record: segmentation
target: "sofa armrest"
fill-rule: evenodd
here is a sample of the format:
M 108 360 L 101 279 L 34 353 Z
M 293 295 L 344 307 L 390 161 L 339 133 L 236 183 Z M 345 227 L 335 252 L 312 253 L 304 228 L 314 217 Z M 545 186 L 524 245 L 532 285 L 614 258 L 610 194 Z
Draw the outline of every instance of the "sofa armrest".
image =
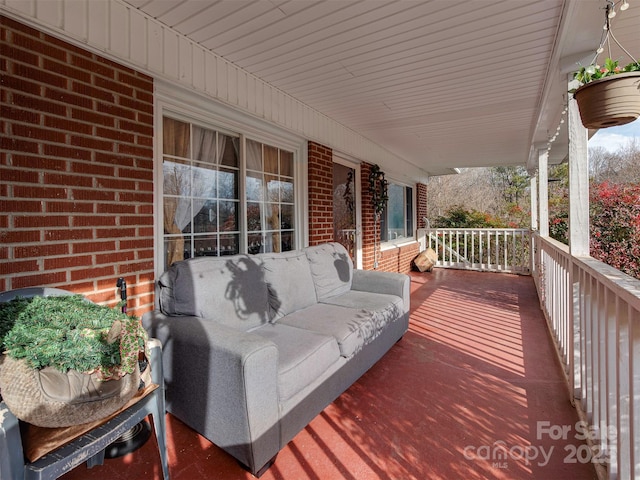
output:
M 230 453 L 252 470 L 260 467 L 270 460 L 280 449 L 279 414 L 277 387 L 278 350 L 274 343 L 254 334 L 231 328 L 213 321 L 191 316 L 167 316 L 157 311 L 144 314 L 142 322 L 149 335 L 161 340 L 165 386 L 167 393 L 167 410 L 213 442 Z
M 353 290 L 395 295 L 403 299 L 404 314 L 408 314 L 410 310 L 410 277 L 405 274 L 390 272 L 384 272 L 372 270 L 360 270 L 358 269 L 353 271 L 353 276 L 351 289 Z

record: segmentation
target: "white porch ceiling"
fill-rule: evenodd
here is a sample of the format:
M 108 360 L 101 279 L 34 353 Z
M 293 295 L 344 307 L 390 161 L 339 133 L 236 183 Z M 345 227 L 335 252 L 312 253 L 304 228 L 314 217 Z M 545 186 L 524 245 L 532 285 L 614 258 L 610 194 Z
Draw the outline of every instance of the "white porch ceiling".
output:
M 282 0 L 125 0 L 129 4 L 255 76 L 376 143 L 430 174 L 451 173 L 451 168 L 526 164 L 533 145 L 543 144 L 554 134 L 567 98 L 566 75 L 587 52 L 592 58 L 601 39 L 605 0 Z M 640 0 L 629 0 L 630 8 L 613 18 L 613 32 L 627 50 L 640 55 Z M 562 160 L 566 151 L 566 135 L 561 134 L 554 144 L 551 162 Z M 614 56 L 628 62 L 616 48 Z

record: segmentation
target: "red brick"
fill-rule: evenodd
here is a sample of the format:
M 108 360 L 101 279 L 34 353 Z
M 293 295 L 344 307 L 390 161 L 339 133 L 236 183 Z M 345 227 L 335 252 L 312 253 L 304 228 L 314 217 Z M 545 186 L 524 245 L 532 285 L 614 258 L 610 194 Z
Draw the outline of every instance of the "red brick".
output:
M 122 72 L 118 72 L 118 80 L 126 84 L 141 90 L 150 92 L 153 91 L 153 82 L 152 78 L 145 75 L 139 74 L 137 76 L 130 74 Z
M 33 258 L 58 255 L 67 255 L 69 252 L 69 245 L 66 243 L 48 243 L 44 244 L 21 246 L 14 246 L 14 258 Z
M 108 201 L 114 201 L 116 200 L 114 191 L 108 191 L 96 189 L 85 189 L 73 188 L 71 194 L 73 199 L 77 201 L 97 201 L 101 202 Z
M 117 264 L 125 262 L 129 263 L 135 260 L 135 254 L 133 251 L 119 250 L 118 251 L 101 254 L 96 254 L 96 265 L 113 264 Z
M 135 120 L 136 116 L 136 112 L 133 110 L 120 107 L 115 105 L 109 104 L 102 102 L 97 102 L 97 112 L 107 114 L 112 116 L 117 117 L 123 118 L 131 120 Z
M 122 264 L 118 265 L 118 274 L 123 274 L 140 271 L 145 270 L 152 270 L 154 265 L 152 261 L 146 261 L 144 262 L 132 263 Z
M 68 229 L 56 230 L 44 230 L 44 241 L 51 242 L 65 241 L 80 240 L 88 240 L 93 238 L 93 230 L 88 229 L 66 228 Z
M 55 73 L 49 69 L 35 68 L 29 65 L 14 63 L 12 67 L 13 74 L 19 77 L 35 81 L 42 84 L 63 89 L 66 89 L 68 82 L 67 77 Z
M 98 76 L 96 76 L 93 81 L 95 86 L 106 90 L 130 97 L 134 97 L 134 88 L 131 86 L 119 81 L 115 81 L 109 78 L 105 78 Z
M 114 276 L 114 266 L 103 266 L 96 268 L 85 268 L 78 270 L 74 270 L 70 271 L 70 279 L 74 281 L 90 279 L 94 279 L 99 277 Z
M 89 174 L 95 176 L 102 176 L 115 177 L 115 169 L 113 166 L 109 166 L 98 164 L 95 162 L 88 163 L 86 162 L 71 162 L 71 171 L 75 173 L 82 174 Z
M 23 276 L 14 276 L 11 281 L 12 288 L 23 288 L 37 286 L 54 286 L 59 285 L 68 290 L 72 290 L 66 287 L 66 272 L 42 272 L 35 275 Z
M 119 200 L 122 202 L 130 202 L 149 203 L 153 203 L 153 193 L 123 192 L 119 193 Z
M 116 249 L 116 244 L 114 240 L 109 241 L 102 241 L 80 242 L 76 242 L 71 245 L 72 251 L 74 254 L 87 253 L 101 252 L 108 251 L 112 251 Z
M 0 139 L 0 148 L 11 151 L 25 152 L 32 153 L 39 153 L 39 143 L 13 137 L 12 138 L 4 136 Z
M 49 42 L 43 41 L 33 35 L 24 35 L 20 33 L 14 33 L 12 36 L 12 43 L 17 46 L 20 47 L 29 52 L 36 52 L 41 55 L 57 59 L 61 61 L 66 61 L 67 53 L 64 49 L 58 47 Z
M 73 186 L 74 188 L 81 187 L 93 187 L 93 179 L 90 177 L 70 174 L 50 173 L 45 173 L 44 178 L 44 183 L 48 185 L 58 185 Z
M 5 75 L 4 76 L 2 81 L 5 91 L 12 90 L 35 96 L 40 96 L 42 87 L 40 83 L 28 80 L 22 77 L 9 74 Z M 7 115 L 5 108 L 10 108 L 9 102 L 3 102 L 3 117 L 8 118 L 14 118 Z
M 43 151 L 45 155 L 49 156 L 73 159 L 91 160 L 91 153 L 90 151 L 57 144 L 46 144 L 46 142 L 43 146 Z
M 71 201 L 60 201 L 56 202 L 48 201 L 45 205 L 45 211 L 53 213 L 93 213 L 94 208 L 92 203 L 87 203 Z
M 4 262 L 0 264 L 1 274 L 4 275 L 10 275 L 20 273 L 38 271 L 38 262 L 35 258 L 30 260 L 14 260 L 10 262 Z
M 107 229 L 96 229 L 96 239 L 115 238 L 121 238 L 132 237 L 136 236 L 135 228 L 129 228 Z
M 57 171 L 66 171 L 68 163 L 67 160 L 61 160 L 43 157 L 44 156 L 34 156 L 18 154 L 12 154 L 12 160 L 13 166 L 19 168 L 28 168 L 32 169 L 36 168 L 40 171 L 50 170 Z
M 57 198 L 62 199 L 67 198 L 67 188 L 60 188 L 48 187 L 15 185 L 13 189 L 15 199 L 16 198 L 41 199 L 52 199 Z
M 93 126 L 90 124 L 68 119 L 61 118 L 49 116 L 45 116 L 44 125 L 47 127 L 70 132 L 73 132 L 77 134 L 93 135 Z
M 56 143 L 65 143 L 66 139 L 66 134 L 63 132 L 55 130 L 43 128 L 27 124 L 14 124 L 12 128 L 13 135 L 17 137 L 22 137 Z
M 119 122 L 119 128 L 123 130 L 145 135 L 151 138 L 153 137 L 153 127 L 147 123 L 135 122 L 130 121 L 121 119 Z
M 95 156 L 96 162 L 104 163 L 121 166 L 131 166 L 135 165 L 133 159 L 129 156 L 120 155 L 112 153 L 100 152 L 95 152 Z
M 74 255 L 72 256 L 61 257 L 45 258 L 44 261 L 44 269 L 49 270 L 66 269 L 78 267 L 87 267 L 92 266 L 92 255 L 86 255 L 82 256 L 78 255 Z
M 6 167 L 0 167 L 0 176 L 3 182 L 14 183 L 39 183 L 39 174 L 37 171 L 29 170 L 22 170 L 14 168 Z
M 71 135 L 70 140 L 70 144 L 74 146 L 95 150 L 113 151 L 114 143 L 111 141 L 106 140 L 102 140 L 93 136 L 85 136 Z
M 18 212 L 25 213 L 30 212 L 34 213 L 42 211 L 42 202 L 39 200 L 27 201 L 29 200 L 8 200 L 0 200 L 0 212 Z
M 59 103 L 53 102 L 49 100 L 34 96 L 30 96 L 14 93 L 12 99 L 14 107 L 19 107 L 44 113 L 47 113 L 60 116 L 66 116 L 67 106 Z
M 116 218 L 112 216 L 87 215 L 89 216 L 72 216 L 72 225 L 75 227 L 87 227 L 92 226 L 97 227 L 112 226 L 116 226 Z
M 45 59 L 44 58 L 43 64 L 46 69 L 57 73 L 66 79 L 76 80 L 85 84 L 89 84 L 91 80 L 91 73 L 87 71 L 73 67 L 67 63 L 62 63 Z
M 128 203 L 119 202 L 117 203 L 101 203 L 97 204 L 96 209 L 97 209 L 96 213 L 101 214 L 107 213 L 110 214 L 132 214 L 136 213 L 136 206 Z
M 14 227 L 19 229 L 38 228 L 49 228 L 54 227 L 64 228 L 69 227 L 69 216 L 43 215 L 38 215 L 20 216 L 16 215 L 14 218 Z
M 29 231 L 3 230 L 5 231 L 0 231 L 0 244 L 7 244 L 18 243 L 22 244 L 39 242 L 41 238 L 40 232 L 35 230 Z
M 87 56 L 83 56 L 72 54 L 71 58 L 69 63 L 75 67 L 79 69 L 84 71 L 91 72 L 96 75 L 98 75 L 109 78 L 114 78 L 114 71 L 112 65 L 105 65 L 101 62 L 97 61 L 93 58 L 88 58 Z
M 152 158 L 153 154 L 152 148 L 139 146 L 119 144 L 117 148 L 119 154 L 128 155 L 141 157 Z
M 122 130 L 97 127 L 96 130 L 96 134 L 98 137 L 112 140 L 120 142 L 134 143 L 135 139 L 135 134 Z
M 109 127 L 115 127 L 115 119 L 113 116 L 95 112 L 94 111 L 84 110 L 77 108 L 71 108 L 71 118 L 92 124 L 94 124 Z

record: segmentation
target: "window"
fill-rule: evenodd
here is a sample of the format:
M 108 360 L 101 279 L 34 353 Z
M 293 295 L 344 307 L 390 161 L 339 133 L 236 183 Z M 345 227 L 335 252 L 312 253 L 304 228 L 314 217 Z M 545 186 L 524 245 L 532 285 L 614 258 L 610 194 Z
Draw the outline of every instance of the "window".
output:
M 388 199 L 387 206 L 381 216 L 381 225 L 380 240 L 383 242 L 392 242 L 402 239 L 413 238 L 414 234 L 413 229 L 413 188 L 389 182 L 388 187 Z
M 294 211 L 294 153 L 245 138 L 241 134 L 234 135 L 168 117 L 163 117 L 163 231 L 165 268 L 176 261 L 199 256 L 222 256 L 244 252 L 253 253 L 290 250 L 295 248 Z M 242 156 L 241 144 L 244 140 L 246 147 Z M 246 170 L 246 182 L 240 181 Z M 247 194 L 242 197 L 241 186 Z
M 246 182 L 248 253 L 276 252 L 293 250 L 294 242 L 294 192 L 293 169 L 293 153 L 251 140 L 247 140 L 246 147 L 247 169 Z

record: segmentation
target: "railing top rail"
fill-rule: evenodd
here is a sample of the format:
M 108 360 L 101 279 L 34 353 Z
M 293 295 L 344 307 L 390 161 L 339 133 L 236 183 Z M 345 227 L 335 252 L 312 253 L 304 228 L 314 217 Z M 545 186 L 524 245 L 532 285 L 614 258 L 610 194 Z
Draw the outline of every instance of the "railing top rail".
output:
M 634 278 L 609 265 L 606 264 L 592 257 L 582 257 L 572 256 L 568 246 L 551 238 L 536 236 L 540 242 L 542 242 L 544 248 L 549 248 L 568 258 L 576 267 L 585 271 L 597 281 L 613 292 L 634 308 L 640 311 L 640 280 Z
M 482 227 L 474 228 L 438 227 L 433 227 L 429 228 L 420 229 L 430 232 L 435 231 L 444 231 L 442 230 L 451 231 L 467 231 L 471 232 L 476 231 L 496 231 L 519 232 L 530 232 L 530 229 L 524 228 L 486 228 Z

